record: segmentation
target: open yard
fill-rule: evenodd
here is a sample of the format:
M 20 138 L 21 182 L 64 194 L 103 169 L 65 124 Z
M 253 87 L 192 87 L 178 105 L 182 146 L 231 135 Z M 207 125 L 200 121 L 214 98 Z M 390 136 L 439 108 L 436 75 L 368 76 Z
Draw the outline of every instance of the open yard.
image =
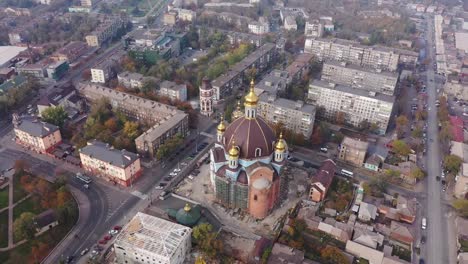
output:
M 20 200 L 26 196 L 27 196 L 27 192 L 26 191 L 22 186 L 20 182 L 20 179 L 22 175 L 15 173 L 13 176 L 14 191 L 13 195 L 13 199 L 14 203 Z
M 30 212 L 36 215 L 39 214 L 45 210 L 47 210 L 40 206 L 40 204 L 35 201 L 34 201 L 33 197 L 30 197 L 25 200 L 19 204 L 14 207 L 13 212 L 13 218 L 14 220 L 18 218 L 21 214 L 26 212 Z
M 8 186 L 0 190 L 0 209 L 4 208 L 8 206 L 9 200 L 8 193 L 9 195 L 9 190 Z
M 0 248 L 7 247 L 8 245 L 8 210 L 1 212 L 0 215 Z M 1 261 L 0 259 L 0 263 L 4 263 Z
M 353 184 L 350 182 L 337 177 L 336 176 L 333 180 L 330 190 L 327 195 L 325 201 L 325 207 L 335 209 L 336 211 L 341 213 L 345 211 L 350 203 L 353 199 L 354 194 L 353 193 Z

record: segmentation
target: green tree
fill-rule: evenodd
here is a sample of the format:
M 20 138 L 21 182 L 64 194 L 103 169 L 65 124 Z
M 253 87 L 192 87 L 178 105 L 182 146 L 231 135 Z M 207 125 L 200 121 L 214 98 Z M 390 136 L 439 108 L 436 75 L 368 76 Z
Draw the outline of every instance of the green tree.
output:
M 33 239 L 36 232 L 34 221 L 35 214 L 28 212 L 26 212 L 21 214 L 19 218 L 14 221 L 14 233 L 16 240 L 20 240 L 24 238 L 29 239 Z
M 129 121 L 127 121 L 124 125 L 123 132 L 126 136 L 132 140 L 133 140 L 138 137 L 139 133 L 138 126 L 139 128 L 138 123 Z
M 53 124 L 61 128 L 62 128 L 64 124 L 66 119 L 68 118 L 68 114 L 67 113 L 62 106 L 59 106 L 55 107 L 50 107 L 44 110 L 41 115 L 42 116 L 42 120 L 48 123 Z
M 459 157 L 455 155 L 447 155 L 444 159 L 444 168 L 453 174 L 457 174 L 459 172 L 461 164 L 462 164 L 462 159 Z
M 410 175 L 413 178 L 418 180 L 422 180 L 426 175 L 419 167 L 414 168 L 416 169 L 411 170 Z
M 322 249 L 320 253 L 322 258 L 322 259 L 326 261 L 326 263 L 335 264 L 347 264 L 351 263 L 349 261 L 342 251 L 335 247 L 327 245 L 324 249 Z
M 395 153 L 401 156 L 406 156 L 410 154 L 411 152 L 411 150 L 409 146 L 404 141 L 400 140 L 396 140 L 392 142 L 392 148 Z
M 457 199 L 452 202 L 452 206 L 456 209 L 459 214 L 464 217 L 468 217 L 468 200 L 466 199 Z
M 204 256 L 209 259 L 215 259 L 218 254 L 222 252 L 223 246 L 222 242 L 217 238 L 217 233 L 213 231 L 213 226 L 207 223 L 203 223 L 194 227 L 192 235 L 199 247 Z
M 407 126 L 409 122 L 406 116 L 402 115 L 401 115 L 396 118 L 396 124 L 398 137 L 402 137 L 404 133 L 407 128 Z

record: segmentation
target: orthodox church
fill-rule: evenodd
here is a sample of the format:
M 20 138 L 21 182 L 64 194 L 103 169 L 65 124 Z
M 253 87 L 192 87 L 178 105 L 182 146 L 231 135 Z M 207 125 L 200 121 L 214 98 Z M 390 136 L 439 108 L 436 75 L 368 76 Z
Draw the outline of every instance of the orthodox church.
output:
M 285 183 L 281 175 L 287 161 L 288 147 L 281 133 L 278 138 L 272 128 L 257 114 L 257 106 L 259 99 L 254 90 L 254 84 L 252 80 L 249 91 L 244 100 L 244 113 L 240 112 L 240 107 L 238 104 L 232 123 L 227 126 L 223 120 L 217 127 L 217 141 L 210 151 L 211 162 L 210 167 L 210 180 L 218 202 L 229 208 L 239 208 L 257 219 L 264 219 L 279 202 L 280 192 L 280 186 Z

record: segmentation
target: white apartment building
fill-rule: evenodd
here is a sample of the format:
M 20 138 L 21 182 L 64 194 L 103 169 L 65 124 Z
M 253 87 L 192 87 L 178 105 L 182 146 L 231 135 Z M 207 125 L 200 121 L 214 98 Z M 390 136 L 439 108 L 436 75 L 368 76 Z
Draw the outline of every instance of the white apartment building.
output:
M 128 224 L 126 224 L 114 242 L 115 257 L 115 263 L 120 264 L 138 264 L 142 263 L 155 264 L 181 264 L 185 263 L 186 255 L 190 253 L 191 245 L 191 228 L 150 215 L 138 212 Z
M 328 61 L 323 64 L 321 79 L 333 83 L 350 86 L 354 88 L 367 90 L 390 95 L 393 95 L 399 79 L 399 74 L 395 72 L 388 72 L 369 68 L 365 68 L 357 65 L 349 64 L 345 62 Z
M 81 5 L 81 6 L 88 7 L 92 7 L 94 2 L 94 0 L 82 0 L 80 1 Z
M 260 35 L 265 34 L 269 32 L 269 25 L 268 21 L 253 21 L 248 24 L 249 31 L 254 34 Z M 263 20 L 265 20 L 264 18 Z
M 111 38 L 125 25 L 125 21 L 120 17 L 112 17 L 101 22 L 97 28 L 91 33 L 85 37 L 88 46 L 93 47 L 98 47 Z
M 316 110 L 315 106 L 309 104 L 305 104 L 301 101 L 294 101 L 277 97 L 276 95 L 265 92 L 259 95 L 258 114 L 271 124 L 276 124 L 280 123 L 283 124 L 285 128 L 295 132 L 303 134 L 304 138 L 309 139 L 313 131 L 313 127 L 315 119 L 315 114 Z
M 187 88 L 186 84 L 176 84 L 175 82 L 167 81 L 162 81 L 160 85 L 159 95 L 168 97 L 172 100 L 188 101 L 187 100 Z
M 306 21 L 305 28 L 305 35 L 309 37 L 322 37 L 324 32 L 324 25 L 318 20 L 312 20 L 310 21 Z
M 316 106 L 324 108 L 323 117 L 331 120 L 335 120 L 338 112 L 343 113 L 345 122 L 354 126 L 358 126 L 362 121 L 366 120 L 370 123 L 374 123 L 378 126 L 380 134 L 385 134 L 393 111 L 393 107 L 395 100 L 394 96 L 353 88 L 349 86 L 335 84 L 320 80 L 315 80 L 309 84 L 308 99 L 315 103 Z
M 95 140 L 87 143 L 89 144 L 79 150 L 81 162 L 84 169 L 91 173 L 105 178 L 110 181 L 126 186 L 131 186 L 136 179 L 138 179 L 142 172 L 139 155 L 125 150 L 119 150 L 111 148 L 108 144 Z
M 307 38 L 305 42 L 304 52 L 315 55 L 319 60 L 324 61 L 331 60 L 342 61 L 366 67 L 370 67 L 383 70 L 396 71 L 398 67 L 399 59 L 399 54 L 390 48 L 382 47 L 375 47 L 365 46 L 353 41 L 345 40 L 341 39 Z
M 284 20 L 284 28 L 287 30 L 292 30 L 296 31 L 297 29 L 297 25 L 295 17 L 291 16 L 286 16 Z
M 24 119 L 14 118 L 14 126 L 15 138 L 16 142 L 20 144 L 28 147 L 40 153 L 51 152 L 55 146 L 59 145 L 62 141 L 60 130 L 57 126 L 47 123 L 38 121 L 33 119 Z
M 103 61 L 102 61 L 96 65 L 91 68 L 91 82 L 96 83 L 100 83 L 104 84 L 105 83 L 115 76 L 115 74 L 112 68 L 115 62 L 113 59 L 107 59 Z

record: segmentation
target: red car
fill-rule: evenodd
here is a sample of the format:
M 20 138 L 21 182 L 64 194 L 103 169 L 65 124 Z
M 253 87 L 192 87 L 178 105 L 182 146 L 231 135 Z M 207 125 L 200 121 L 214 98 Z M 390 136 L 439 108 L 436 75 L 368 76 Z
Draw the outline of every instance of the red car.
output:
M 107 235 L 102 239 L 108 241 L 112 239 L 112 236 L 111 235 Z
M 108 241 L 104 239 L 102 240 L 101 240 L 97 243 L 102 244 L 106 244 L 107 242 Z
M 112 229 L 116 230 L 120 230 L 123 228 L 120 226 L 114 226 L 114 228 Z

